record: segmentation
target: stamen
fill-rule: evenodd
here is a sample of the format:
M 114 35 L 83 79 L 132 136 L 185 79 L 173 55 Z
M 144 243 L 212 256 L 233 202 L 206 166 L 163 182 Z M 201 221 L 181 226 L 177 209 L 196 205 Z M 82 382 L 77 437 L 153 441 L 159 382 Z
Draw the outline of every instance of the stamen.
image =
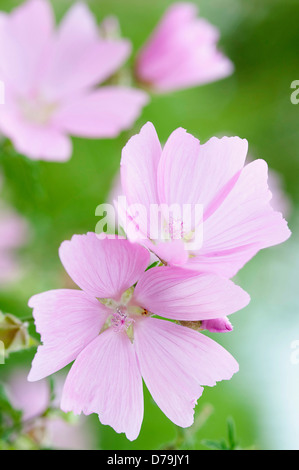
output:
M 118 332 L 124 330 L 128 330 L 133 321 L 127 314 L 127 309 L 123 306 L 119 306 L 112 315 L 111 321 L 111 325 L 116 332 Z

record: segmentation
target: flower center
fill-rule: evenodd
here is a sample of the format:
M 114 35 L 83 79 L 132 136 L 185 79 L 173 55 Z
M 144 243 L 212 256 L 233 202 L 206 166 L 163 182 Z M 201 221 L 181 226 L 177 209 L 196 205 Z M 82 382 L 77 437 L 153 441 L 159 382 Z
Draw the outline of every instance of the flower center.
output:
M 24 118 L 28 121 L 35 124 L 43 125 L 48 123 L 51 119 L 57 107 L 57 104 L 47 102 L 40 98 L 29 99 L 25 99 L 21 98 L 19 102 L 21 112 Z
M 172 216 L 169 221 L 168 228 L 171 239 L 180 239 L 184 238 L 184 226 L 183 221 L 179 219 L 174 219 Z
M 167 219 L 164 220 L 162 239 L 162 241 L 166 241 L 181 240 L 185 243 L 187 243 L 194 238 L 194 230 L 189 229 L 185 226 L 184 221 L 180 218 L 175 218 L 171 216 Z
M 117 301 L 113 299 L 98 299 L 101 303 L 107 307 L 112 311 L 107 320 L 101 332 L 105 330 L 111 326 L 115 332 L 126 332 L 131 341 L 133 342 L 133 326 L 138 317 L 144 316 L 149 314 L 149 312 L 143 308 L 142 308 L 131 303 L 132 296 L 133 298 L 134 287 L 132 287 L 126 291 L 122 294 L 121 299 Z
M 127 331 L 134 321 L 134 320 L 129 317 L 128 314 L 127 310 L 125 306 L 120 306 L 116 308 L 116 309 L 113 313 L 111 319 L 111 325 L 116 332 L 122 331 L 125 330 Z

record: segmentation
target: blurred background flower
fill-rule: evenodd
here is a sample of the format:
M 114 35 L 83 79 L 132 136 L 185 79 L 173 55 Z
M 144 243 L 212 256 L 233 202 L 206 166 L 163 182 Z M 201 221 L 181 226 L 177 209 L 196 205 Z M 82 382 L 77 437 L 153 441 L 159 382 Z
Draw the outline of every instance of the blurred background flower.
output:
M 24 246 L 29 239 L 29 226 L 25 218 L 18 214 L 2 200 L 1 195 L 0 196 L 0 285 L 6 285 L 20 278 L 24 270 L 21 265 L 21 261 L 18 259 L 17 250 Z M 0 192 L 2 185 L 2 177 L 0 174 Z
M 64 379 L 61 375 L 56 376 L 54 380 L 53 391 L 51 391 L 50 383 L 46 380 L 33 383 L 27 382 L 27 375 L 25 369 L 15 368 L 6 379 L 6 391 L 12 405 L 18 410 L 22 411 L 22 430 L 16 437 L 14 445 L 29 449 L 38 447 L 62 449 L 80 449 L 85 450 L 93 448 L 93 440 L 91 431 L 86 425 L 86 419 L 64 414 L 59 411 L 59 404 L 61 396 Z
M 87 5 L 82 2 L 75 3 L 68 11 L 56 32 L 50 3 L 46 0 L 27 0 L 24 4 L 14 10 L 8 15 L 0 14 L 0 76 L 5 85 L 5 103 L 2 107 L 0 115 L 0 131 L 12 140 L 17 150 L 31 158 L 61 161 L 69 159 L 72 153 L 72 146 L 68 134 L 92 138 L 101 138 L 116 137 L 122 130 L 130 128 L 149 99 L 144 92 L 124 86 L 107 86 L 96 89 L 96 85 L 105 81 L 119 69 L 130 54 L 131 47 L 129 41 L 122 39 L 109 39 L 101 37 L 94 18 Z
M 197 17 L 197 8 L 194 3 L 174 3 L 166 12 L 147 43 L 143 47 L 137 58 L 136 67 L 136 77 L 157 92 L 168 92 L 186 88 L 214 81 L 230 75 L 233 71 L 233 63 L 217 49 L 217 43 L 219 39 L 219 30 L 204 19 Z

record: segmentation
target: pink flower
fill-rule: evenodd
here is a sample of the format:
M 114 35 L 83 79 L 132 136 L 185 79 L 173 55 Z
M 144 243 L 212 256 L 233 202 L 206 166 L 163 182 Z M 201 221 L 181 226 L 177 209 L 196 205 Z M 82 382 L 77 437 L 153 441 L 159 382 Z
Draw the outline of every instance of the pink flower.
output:
M 228 277 L 234 276 L 260 249 L 281 243 L 290 237 L 290 232 L 281 214 L 273 210 L 270 204 L 271 195 L 267 183 L 267 163 L 261 159 L 244 166 L 248 144 L 246 140 L 238 137 L 212 138 L 202 146 L 198 140 L 181 128 L 172 133 L 162 150 L 155 128 L 151 123 L 147 123 L 138 135 L 131 138 L 123 150 L 121 164 L 122 187 L 128 206 L 138 204 L 146 210 L 138 216 L 138 225 L 132 214 L 130 222 L 138 232 L 139 241 L 147 246 L 158 256 L 170 265 L 183 265 L 188 268 L 208 272 L 212 272 Z M 152 204 L 170 206 L 176 203 L 184 215 L 184 205 L 190 206 L 193 212 L 198 204 L 203 210 L 201 220 L 165 219 L 164 223 L 168 228 L 169 240 L 151 237 L 153 222 L 150 218 Z M 191 238 L 201 230 L 203 235 L 197 248 L 189 249 Z M 191 231 L 185 233 L 185 227 L 189 227 Z M 160 233 L 157 226 L 156 232 Z
M 0 201 L 0 286 L 4 285 L 17 279 L 21 273 L 21 269 L 14 250 L 16 250 L 24 245 L 28 239 L 29 231 L 28 226 L 25 220 L 12 210 L 8 208 L 2 203 Z
M 197 7 L 190 3 L 176 3 L 168 9 L 159 25 L 148 42 L 141 51 L 137 59 L 136 70 L 137 78 L 159 92 L 166 92 L 195 86 L 221 79 L 231 74 L 233 70 L 233 66 L 230 60 L 217 50 L 217 42 L 219 38 L 219 31 L 205 20 L 197 18 Z
M 144 272 L 149 262 L 149 252 L 143 247 L 123 239 L 98 239 L 94 232 L 86 235 L 75 235 L 72 240 L 63 242 L 60 248 L 60 258 L 68 274 L 82 290 L 55 290 L 35 295 L 29 301 L 43 345 L 38 348 L 28 379 L 33 382 L 53 373 L 75 360 L 66 380 L 62 396 L 61 408 L 65 411 L 88 414 L 97 413 L 102 423 L 111 425 L 117 432 L 125 432 L 130 441 L 138 437 L 143 417 L 143 403 L 142 376 L 155 401 L 168 418 L 181 427 L 191 426 L 193 419 L 193 409 L 203 390 L 202 385 L 214 386 L 217 381 L 230 378 L 239 369 L 236 361 L 222 347 L 197 331 L 151 316 L 155 314 L 169 319 L 189 321 L 222 317 L 244 307 L 249 301 L 248 295 L 230 281 L 210 274 L 202 274 L 175 267 L 157 267 Z
M 7 388 L 10 400 L 15 408 L 22 411 L 22 418 L 24 425 L 24 432 L 35 438 L 39 444 L 46 446 L 51 446 L 60 449 L 88 449 L 92 448 L 92 441 L 90 433 L 84 421 L 70 424 L 58 416 L 46 417 L 42 416 L 49 406 L 50 400 L 50 392 L 49 383 L 45 380 L 34 383 L 29 383 L 23 370 L 14 370 L 12 374 L 8 377 Z M 55 391 L 56 399 L 50 404 L 57 408 L 59 401 L 59 396 L 61 396 L 61 376 L 55 382 Z
M 5 104 L 0 107 L 0 131 L 12 140 L 17 150 L 33 159 L 64 161 L 70 158 L 72 151 L 71 141 L 68 134 L 92 138 L 109 138 L 117 136 L 122 130 L 130 128 L 147 101 L 147 95 L 141 91 L 121 86 L 106 86 L 95 88 L 97 84 L 103 82 L 113 74 L 127 58 L 130 52 L 130 43 L 125 40 L 112 40 L 101 38 L 94 18 L 85 3 L 77 3 L 71 7 L 57 31 L 55 29 L 52 8 L 46 0 L 30 0 L 9 14 L 0 13 L 0 78 L 5 84 Z

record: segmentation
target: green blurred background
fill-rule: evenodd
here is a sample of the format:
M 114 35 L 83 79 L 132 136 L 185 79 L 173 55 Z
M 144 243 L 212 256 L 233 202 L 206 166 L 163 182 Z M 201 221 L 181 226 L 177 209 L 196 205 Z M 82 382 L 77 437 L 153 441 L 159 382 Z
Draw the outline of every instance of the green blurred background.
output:
M 131 134 L 138 132 L 142 124 L 149 120 L 153 122 L 163 143 L 175 128 L 182 126 L 204 142 L 213 135 L 237 135 L 248 139 L 251 158 L 262 158 L 281 175 L 286 195 L 290 199 L 291 211 L 288 217 L 293 236 L 286 244 L 261 252 L 238 274 L 237 282 L 250 293 L 252 300 L 247 308 L 231 317 L 235 329 L 231 334 L 212 335 L 235 356 L 240 365 L 240 372 L 231 381 L 218 384 L 216 388 L 206 389 L 196 408 L 198 414 L 209 403 L 215 410 L 194 438 L 194 448 L 203 449 L 202 439 L 219 439 L 226 436 L 226 418 L 232 416 L 236 424 L 238 436 L 243 447 L 252 446 L 259 449 L 299 448 L 299 366 L 291 363 L 291 342 L 299 338 L 298 253 L 299 203 L 299 107 L 290 103 L 291 82 L 299 78 L 299 4 L 298 0 L 197 0 L 202 15 L 221 30 L 221 48 L 235 64 L 235 73 L 227 79 L 200 87 L 163 96 L 154 96 L 133 129 L 114 140 L 93 140 L 73 139 L 74 149 L 72 159 L 67 163 L 32 162 L 21 156 L 1 153 L 0 164 L 5 177 L 3 197 L 31 222 L 32 239 L 22 252 L 20 259 L 25 271 L 22 281 L 0 291 L 0 310 L 26 318 L 31 312 L 27 306 L 28 298 L 37 292 L 67 286 L 69 282 L 60 263 L 57 251 L 61 242 L 76 233 L 94 232 L 97 221 L 95 214 L 96 206 L 106 201 L 114 178 L 118 172 L 121 150 Z M 119 18 L 123 35 L 132 40 L 134 51 L 130 61 L 147 38 L 167 7 L 173 2 L 165 0 L 89 0 L 88 4 L 100 23 L 105 16 L 113 14 Z M 156 449 L 175 438 L 177 430 L 145 393 L 145 418 L 139 438 L 132 443 L 106 426 L 102 426 L 94 416 L 87 418 L 94 430 L 95 446 L 102 449 Z M 28 369 L 35 350 L 12 354 L 0 371 L 2 377 L 20 363 Z M 73 2 L 69 0 L 58 0 L 53 2 L 59 20 Z M 0 9 L 9 10 L 23 2 L 11 0 L 0 0 Z

